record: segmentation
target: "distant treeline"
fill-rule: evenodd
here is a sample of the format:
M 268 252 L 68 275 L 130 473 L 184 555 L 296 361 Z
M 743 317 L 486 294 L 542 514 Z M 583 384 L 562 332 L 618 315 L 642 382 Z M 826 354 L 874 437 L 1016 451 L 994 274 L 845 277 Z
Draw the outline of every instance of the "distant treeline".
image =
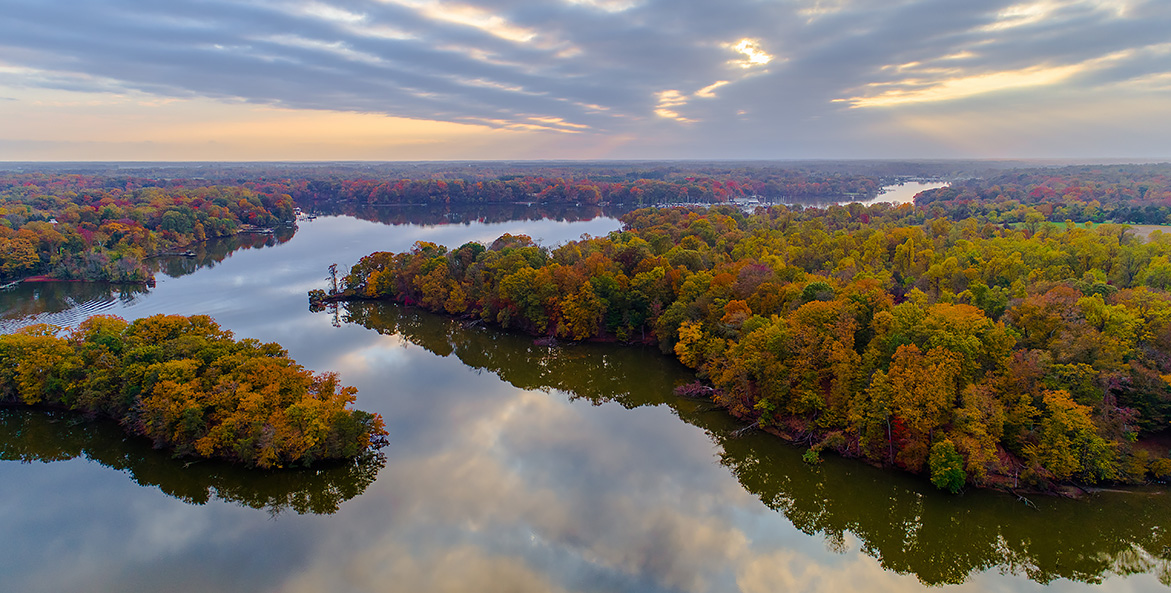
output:
M 594 339 L 656 343 L 716 386 L 716 400 L 736 414 L 811 447 L 811 460 L 824 448 L 931 475 L 936 485 L 954 491 L 969 483 L 1005 486 L 1081 482 L 1130 482 L 1171 477 L 1169 452 L 1145 447 L 1143 437 L 1168 430 L 1171 415 L 1171 235 L 1157 234 L 1144 243 L 1120 225 L 1012 227 L 977 218 L 958 220 L 929 216 L 924 208 L 848 205 L 819 210 L 775 207 L 755 216 L 725 205 L 708 210 L 644 209 L 625 215 L 623 231 L 550 249 L 535 245 L 528 237 L 504 235 L 488 246 L 472 242 L 454 249 L 420 242 L 409 253 L 371 253 L 352 267 L 334 298 L 391 299 L 536 334 L 574 340 Z M 310 301 L 319 303 L 332 297 L 314 290 Z
M 522 221 L 552 220 L 571 222 L 588 221 L 602 216 L 615 218 L 635 208 L 607 205 L 580 206 L 568 204 L 538 204 L 516 203 L 491 204 L 405 205 L 388 206 L 365 204 L 339 203 L 316 203 L 313 207 L 314 214 L 347 216 L 387 225 L 430 225 L 463 224 L 477 222 L 489 224 Z
M 233 234 L 244 225 L 269 226 L 293 219 L 294 203 L 321 210 L 369 205 L 474 206 L 526 202 L 552 208 L 609 204 L 631 207 L 686 203 L 722 203 L 757 199 L 765 202 L 840 201 L 875 199 L 881 187 L 919 175 L 942 176 L 962 164 L 858 162 L 791 165 L 738 163 L 534 164 L 513 163 L 294 167 L 177 167 L 175 173 L 208 173 L 206 177 L 141 177 L 121 174 L 15 173 L 0 175 L 0 282 L 41 273 L 57 278 L 138 282 L 151 276 L 140 263 L 144 257 L 209 237 Z M 996 224 L 1084 221 L 1164 224 L 1171 215 L 1171 164 L 994 170 L 918 196 L 916 204 L 934 214 L 960 219 L 975 216 Z M 165 168 L 146 169 L 161 174 Z
M 508 176 L 486 181 L 467 181 L 460 179 L 420 179 L 292 180 L 282 183 L 258 184 L 258 189 L 266 192 L 283 191 L 300 201 L 340 201 L 369 204 L 485 204 L 526 202 L 591 205 L 606 203 L 636 205 L 683 203 L 721 203 L 743 198 L 756 198 L 772 201 L 806 198 L 827 197 L 867 199 L 875 197 L 882 185 L 882 179 L 863 175 L 810 173 L 802 171 L 784 171 L 769 175 L 692 176 L 668 179 L 646 178 L 610 181 L 587 178 Z
M 175 163 L 0 163 L 0 176 L 5 171 L 76 176 L 93 179 L 110 179 L 114 186 L 146 180 L 153 184 L 175 183 L 190 187 L 194 184 L 231 185 L 254 181 L 301 179 L 336 180 L 387 179 L 458 179 L 471 182 L 520 177 L 583 179 L 610 182 L 650 179 L 669 180 L 690 177 L 755 178 L 800 171 L 822 175 L 862 175 L 875 178 L 938 177 L 950 178 L 992 175 L 1005 169 L 1031 166 L 1025 161 L 862 161 L 856 160 L 834 161 L 722 161 L 488 161 L 267 163 L 219 163 L 209 162 Z
M 1051 169 L 1031 169 L 1010 171 L 983 178 L 953 182 L 947 187 L 925 191 L 916 198 L 916 205 L 957 218 L 983 216 L 994 222 L 1021 222 L 1046 220 L 1059 223 L 1068 220 L 1075 222 L 1119 222 L 1162 225 L 1171 222 L 1171 164 L 1154 165 L 1100 166 L 1082 166 Z
M 250 339 L 236 340 L 207 316 L 154 316 L 129 323 L 114 316 L 93 316 L 64 337 L 57 337 L 58 327 L 33 325 L 11 334 L 0 334 L 0 404 L 62 408 L 116 419 L 127 432 L 152 439 L 156 447 L 172 449 L 178 456 L 222 459 L 260 468 L 306 465 L 325 460 L 350 459 L 385 445 L 386 432 L 380 415 L 347 409 L 355 400 L 356 388 L 339 386 L 335 373 L 313 374 L 294 362 L 279 345 Z
M 36 275 L 45 275 L 58 279 L 123 282 L 144 282 L 152 277 L 143 260 L 147 257 L 209 238 L 234 234 L 246 225 L 270 227 L 293 219 L 295 206 L 288 194 L 263 194 L 242 186 L 158 187 L 144 183 L 71 175 L 20 174 L 0 177 L 0 282 Z
M 483 174 L 460 175 L 456 172 L 405 177 L 339 175 L 327 173 L 282 177 L 259 175 L 232 179 L 115 177 L 71 174 L 14 174 L 0 177 L 0 191 L 27 184 L 57 193 L 131 192 L 148 188 L 189 191 L 196 188 L 235 187 L 268 197 L 291 196 L 299 203 L 343 201 L 364 204 L 492 204 L 526 202 L 591 205 L 606 203 L 641 205 L 688 202 L 719 203 L 738 198 L 755 197 L 775 201 L 796 198 L 873 198 L 882 186 L 906 177 L 860 173 L 767 167 L 713 168 L 674 167 L 624 172 L 568 167 L 540 169 L 532 173 L 504 173 L 486 178 Z

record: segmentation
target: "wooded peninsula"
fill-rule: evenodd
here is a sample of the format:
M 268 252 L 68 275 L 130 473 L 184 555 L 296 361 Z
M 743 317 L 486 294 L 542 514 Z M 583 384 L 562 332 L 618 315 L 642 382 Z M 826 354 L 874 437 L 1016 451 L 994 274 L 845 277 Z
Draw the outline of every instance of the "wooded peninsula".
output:
M 658 344 L 709 382 L 683 391 L 709 395 L 732 413 L 781 436 L 808 445 L 811 463 L 825 450 L 929 475 L 934 485 L 956 493 L 965 486 L 1051 488 L 1062 484 L 1133 483 L 1171 478 L 1166 439 L 1171 412 L 1171 236 L 1156 231 L 1144 240 L 1123 224 L 1100 224 L 1102 213 L 1163 212 L 1171 203 L 1164 169 L 1120 183 L 1116 171 L 1067 171 L 996 189 L 995 200 L 979 198 L 996 179 L 923 193 L 915 205 L 846 205 L 806 209 L 775 206 L 748 213 L 737 207 L 639 209 L 623 217 L 623 230 L 550 248 L 536 245 L 529 237 L 504 235 L 488 246 L 470 242 L 454 249 L 422 241 L 405 253 L 376 252 L 356 262 L 334 290 L 310 292 L 311 304 L 348 299 L 388 299 L 552 338 Z M 1075 204 L 1083 221 L 1049 222 L 1053 215 L 1072 216 Z

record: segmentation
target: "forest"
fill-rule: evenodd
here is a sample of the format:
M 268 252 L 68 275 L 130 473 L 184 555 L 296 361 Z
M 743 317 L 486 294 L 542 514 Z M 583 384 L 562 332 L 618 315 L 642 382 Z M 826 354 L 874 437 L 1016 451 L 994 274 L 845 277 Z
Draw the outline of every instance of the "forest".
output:
M 250 227 L 271 227 L 293 220 L 295 207 L 288 194 L 261 194 L 241 186 L 160 187 L 142 179 L 137 182 L 108 178 L 32 173 L 0 176 L 0 283 L 42 274 L 53 279 L 137 283 L 150 281 L 153 276 L 143 260 L 208 238 L 229 236 Z
M 1171 164 L 1154 165 L 1092 166 L 1014 170 L 1002 172 L 987 177 L 958 180 L 946 187 L 926 191 L 916 198 L 916 205 L 947 213 L 954 218 L 982 215 L 993 222 L 1020 222 L 1046 220 L 1054 222 L 1120 222 L 1161 225 L 1171 221 Z
M 352 459 L 386 445 L 386 434 L 381 416 L 348 408 L 355 400 L 356 388 L 341 386 L 333 373 L 315 374 L 296 364 L 278 344 L 248 339 L 238 340 L 207 316 L 158 315 L 129 322 L 113 316 L 92 316 L 61 337 L 59 328 L 42 324 L 29 326 L 11 334 L 0 334 L 0 405 L 63 409 L 115 419 L 126 432 L 151 439 L 155 447 L 169 449 L 179 457 L 214 458 L 259 468 L 308 466 L 322 461 Z
M 460 179 L 314 179 L 259 186 L 266 191 L 286 191 L 299 201 L 337 201 L 367 204 L 483 204 L 529 202 L 548 204 L 596 205 L 603 204 L 647 205 L 681 203 L 722 203 L 745 198 L 756 198 L 774 201 L 819 197 L 868 199 L 876 196 L 883 183 L 881 178 L 866 175 L 837 173 L 827 174 L 796 170 L 787 170 L 766 175 L 728 174 L 679 176 L 644 172 L 635 178 L 617 177 L 552 177 L 523 175 L 504 175 L 495 179 L 476 181 Z
M 492 167 L 449 164 L 361 168 L 178 169 L 189 177 L 166 177 L 163 170 L 143 170 L 156 176 L 48 172 L 0 174 L 0 283 L 40 274 L 54 278 L 143 283 L 152 277 L 143 259 L 209 238 L 227 236 L 249 227 L 270 227 L 293 220 L 295 203 L 320 212 L 367 206 L 409 205 L 433 207 L 539 204 L 545 207 L 639 206 L 681 204 L 715 204 L 755 200 L 771 203 L 876 199 L 882 187 L 920 174 L 956 180 L 946 187 L 922 193 L 915 202 L 935 216 L 962 219 L 975 216 L 992 223 L 1036 226 L 1042 222 L 1072 222 L 1164 224 L 1171 216 L 1171 164 L 981 170 L 972 164 L 873 163 L 742 164 L 672 163 L 568 165 L 500 164 Z
M 808 447 L 806 458 L 815 463 L 824 450 L 928 475 L 936 487 L 955 492 L 967 486 L 1051 488 L 1063 484 L 1130 483 L 1171 478 L 1167 436 L 1171 413 L 1171 236 L 1156 232 L 1144 241 L 1123 224 L 994 223 L 988 216 L 953 219 L 927 207 L 851 204 L 820 209 L 773 207 L 748 214 L 736 207 L 641 209 L 622 217 L 624 230 L 547 249 L 522 236 L 504 235 L 488 246 L 472 242 L 453 249 L 423 241 L 405 253 L 376 252 L 360 260 L 329 289 L 310 292 L 311 306 L 345 299 L 388 299 L 554 339 L 652 343 L 696 370 L 705 383 L 685 389 L 685 394 L 710 396 L 737 417 Z
M 1107 510 L 1090 501 L 1039 501 L 1044 512 L 1022 512 L 1017 497 L 982 497 L 957 504 L 946 497 L 922 496 L 924 489 L 876 470 L 832 462 L 800 471 L 801 450 L 771 442 L 771 435 L 743 434 L 725 414 L 711 413 L 710 402 L 676 396 L 662 386 L 674 384 L 680 374 L 670 360 L 645 347 L 615 349 L 604 344 L 578 344 L 571 353 L 539 346 L 522 334 L 505 335 L 489 328 L 387 301 L 360 301 L 342 303 L 344 321 L 405 340 L 444 357 L 452 356 L 480 372 L 492 373 L 522 390 L 552 390 L 594 405 L 612 403 L 630 409 L 655 406 L 669 407 L 678 418 L 701 429 L 717 443 L 720 463 L 730 469 L 742 486 L 807 534 L 823 534 L 828 549 L 840 550 L 855 536 L 859 547 L 889 570 L 913 575 L 927 585 L 959 584 L 995 567 L 1013 567 L 1043 585 L 1061 579 L 1099 584 L 1112 570 L 1131 573 L 1154 570 L 1163 584 L 1171 586 L 1171 566 L 1164 561 L 1155 567 L 1135 558 L 1164 556 L 1171 537 L 1164 527 L 1171 504 L 1159 490 L 1132 492 L 1112 499 L 1116 505 Z
M 1171 165 L 998 168 L 958 176 L 948 187 L 924 192 L 906 206 L 766 207 L 751 215 L 729 202 L 782 201 L 801 196 L 862 200 L 917 170 L 942 176 L 949 165 L 911 167 L 895 163 L 778 165 L 704 164 L 497 165 L 478 168 L 455 163 L 344 169 L 237 169 L 151 171 L 153 176 L 52 171 L 0 173 L 0 281 L 34 277 L 139 283 L 151 277 L 145 259 L 199 241 L 293 220 L 296 204 L 392 222 L 403 213 L 378 209 L 389 204 L 448 208 L 438 218 L 490 218 L 489 204 L 536 204 L 536 211 L 591 217 L 601 206 L 710 203 L 724 205 L 640 210 L 623 215 L 623 231 L 545 249 L 524 236 L 503 236 L 490 245 L 470 243 L 454 249 L 423 242 L 407 253 L 372 253 L 310 299 L 314 306 L 337 299 L 391 299 L 552 339 L 616 341 L 656 345 L 697 371 L 704 383 L 687 388 L 766 430 L 807 445 L 811 463 L 825 450 L 929 475 L 939 487 L 955 492 L 967 485 L 1008 487 L 1166 479 L 1171 472 L 1167 437 L 1171 419 L 1171 238 L 1155 231 L 1146 241 L 1124 223 L 1163 224 L 1171 213 Z M 145 425 L 139 409 L 78 405 L 89 380 L 51 374 L 75 372 L 76 351 L 62 369 L 21 375 L 39 386 L 53 385 L 49 404 L 109 415 L 180 454 L 204 451 L 257 465 L 307 462 L 300 454 L 244 452 L 223 434 L 199 433 L 199 421 L 167 437 L 146 429 L 179 422 L 163 414 Z M 40 329 L 7 338 L 6 348 L 41 339 L 81 345 L 88 338 Z M 185 374 L 202 398 L 220 379 Z M 203 372 L 215 357 L 205 352 L 193 372 Z M 118 384 L 123 397 L 155 384 L 134 387 Z M 25 397 L 10 381 L 6 398 Z M 324 455 L 298 438 L 312 459 Z

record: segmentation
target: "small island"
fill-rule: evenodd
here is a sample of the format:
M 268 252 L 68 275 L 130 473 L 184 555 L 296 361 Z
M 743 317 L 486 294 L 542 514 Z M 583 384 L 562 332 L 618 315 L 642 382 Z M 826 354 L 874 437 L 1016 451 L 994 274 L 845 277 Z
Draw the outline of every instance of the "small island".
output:
M 307 466 L 332 460 L 352 459 L 388 444 L 381 416 L 348 408 L 355 400 L 356 388 L 341 386 L 333 373 L 315 374 L 296 364 L 278 344 L 248 339 L 237 340 L 207 316 L 158 315 L 129 322 L 113 316 L 92 316 L 62 338 L 59 328 L 42 324 L 26 327 L 13 334 L 0 335 L 0 405 L 64 409 L 115 419 L 129 433 L 151 439 L 156 447 L 170 449 L 179 457 L 220 459 L 256 468 Z

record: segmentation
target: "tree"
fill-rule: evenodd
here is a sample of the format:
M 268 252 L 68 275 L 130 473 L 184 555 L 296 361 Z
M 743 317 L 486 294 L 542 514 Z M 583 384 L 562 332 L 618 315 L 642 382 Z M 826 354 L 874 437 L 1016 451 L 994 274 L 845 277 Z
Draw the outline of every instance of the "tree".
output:
M 932 483 L 939 489 L 948 491 L 954 494 L 960 492 L 966 481 L 966 475 L 963 468 L 963 459 L 952 442 L 946 439 L 936 443 L 932 446 L 929 463 Z
M 563 335 L 567 335 L 576 340 L 581 340 L 597 335 L 605 305 L 595 294 L 591 282 L 585 281 L 576 292 L 565 297 L 561 306 L 561 317 L 564 323 L 560 331 Z
M 1075 477 L 1090 483 L 1117 478 L 1115 446 L 1096 434 L 1089 407 L 1076 403 L 1066 391 L 1046 391 L 1043 395 L 1044 409 L 1038 436 L 1038 443 L 1028 451 L 1054 480 L 1064 481 Z

